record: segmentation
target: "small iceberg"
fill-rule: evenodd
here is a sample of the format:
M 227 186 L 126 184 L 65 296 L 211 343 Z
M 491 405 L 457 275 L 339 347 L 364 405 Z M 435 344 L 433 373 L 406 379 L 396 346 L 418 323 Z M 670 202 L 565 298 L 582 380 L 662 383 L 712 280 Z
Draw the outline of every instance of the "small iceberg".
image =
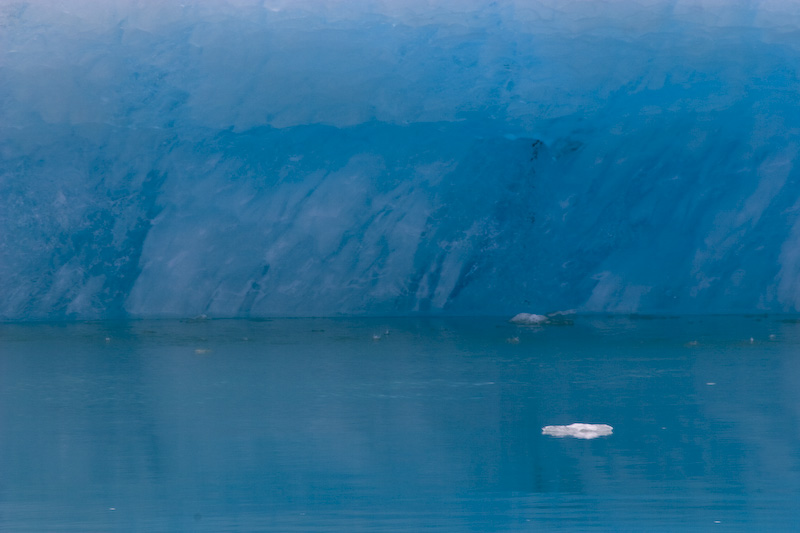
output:
M 510 322 L 517 324 L 528 325 L 538 325 L 545 324 L 549 322 L 549 318 L 544 315 L 525 313 L 519 313 L 512 318 Z
M 569 310 L 567 311 L 559 311 L 543 315 L 531 313 L 519 313 L 509 320 L 511 321 L 509 322 L 520 325 L 532 325 L 536 326 L 543 325 L 573 325 L 573 321 L 568 316 L 575 314 L 575 310 Z
M 569 425 L 555 426 L 545 426 L 542 430 L 542 434 L 557 437 L 572 437 L 580 439 L 594 439 L 599 437 L 610 436 L 613 432 L 613 427 L 606 424 L 596 424 L 574 423 Z

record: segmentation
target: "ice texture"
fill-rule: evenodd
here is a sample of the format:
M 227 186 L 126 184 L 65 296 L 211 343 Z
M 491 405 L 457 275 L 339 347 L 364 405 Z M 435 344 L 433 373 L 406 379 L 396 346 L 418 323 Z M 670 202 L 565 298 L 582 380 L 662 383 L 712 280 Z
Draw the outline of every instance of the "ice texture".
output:
M 616 312 L 800 311 L 800 175 L 795 163 L 800 145 L 800 12 L 790 2 L 685 0 L 562 1 L 558 0 L 185 0 L 181 2 L 143 2 L 139 0 L 0 1 L 0 319 L 92 318 L 138 316 L 398 315 L 420 313 L 513 315 L 523 309 Z
M 542 434 L 557 437 L 572 437 L 580 439 L 594 439 L 599 437 L 610 436 L 613 432 L 613 427 L 606 424 L 573 423 L 569 425 L 555 426 L 546 426 L 542 428 Z

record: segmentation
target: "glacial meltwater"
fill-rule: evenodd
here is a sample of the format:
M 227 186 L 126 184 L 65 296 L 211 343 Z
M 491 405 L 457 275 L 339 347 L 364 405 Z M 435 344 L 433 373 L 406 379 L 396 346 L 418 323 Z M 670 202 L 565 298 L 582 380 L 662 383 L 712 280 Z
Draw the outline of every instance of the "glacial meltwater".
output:
M 800 520 L 800 321 L 780 316 L 712 317 L 577 316 L 559 325 L 520 326 L 498 318 L 313 319 L 152 321 L 0 324 L 0 531 L 342 531 L 790 531 Z M 595 439 L 542 433 L 545 426 L 568 426 L 577 423 L 605 425 Z

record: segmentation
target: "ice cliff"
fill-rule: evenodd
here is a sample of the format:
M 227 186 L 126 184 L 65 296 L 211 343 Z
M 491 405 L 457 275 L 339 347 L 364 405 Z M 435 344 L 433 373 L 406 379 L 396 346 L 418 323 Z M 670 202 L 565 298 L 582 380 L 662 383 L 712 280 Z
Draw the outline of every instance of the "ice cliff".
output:
M 800 175 L 795 164 L 800 146 L 800 10 L 785 1 L 350 0 L 197 0 L 153 2 L 134 0 L 0 1 L 0 319 L 87 318 L 129 316 L 242 316 L 435 313 L 511 315 L 565 309 L 620 312 L 800 311 Z

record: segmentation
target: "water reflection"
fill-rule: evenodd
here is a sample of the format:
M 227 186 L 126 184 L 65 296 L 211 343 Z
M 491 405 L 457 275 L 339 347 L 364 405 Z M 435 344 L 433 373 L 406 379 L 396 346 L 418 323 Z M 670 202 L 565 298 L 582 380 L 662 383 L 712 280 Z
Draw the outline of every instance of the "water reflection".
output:
M 532 531 L 566 529 L 628 530 L 789 529 L 800 519 L 795 503 L 800 495 L 798 413 L 800 324 L 760 317 L 620 319 L 579 317 L 571 327 L 519 327 L 500 320 L 312 320 L 148 322 L 0 325 L 0 530 L 119 531 L 164 530 L 386 531 L 430 529 L 441 531 Z M 611 424 L 614 434 L 593 440 L 557 439 L 542 434 L 543 426 L 572 424 L 578 420 Z

